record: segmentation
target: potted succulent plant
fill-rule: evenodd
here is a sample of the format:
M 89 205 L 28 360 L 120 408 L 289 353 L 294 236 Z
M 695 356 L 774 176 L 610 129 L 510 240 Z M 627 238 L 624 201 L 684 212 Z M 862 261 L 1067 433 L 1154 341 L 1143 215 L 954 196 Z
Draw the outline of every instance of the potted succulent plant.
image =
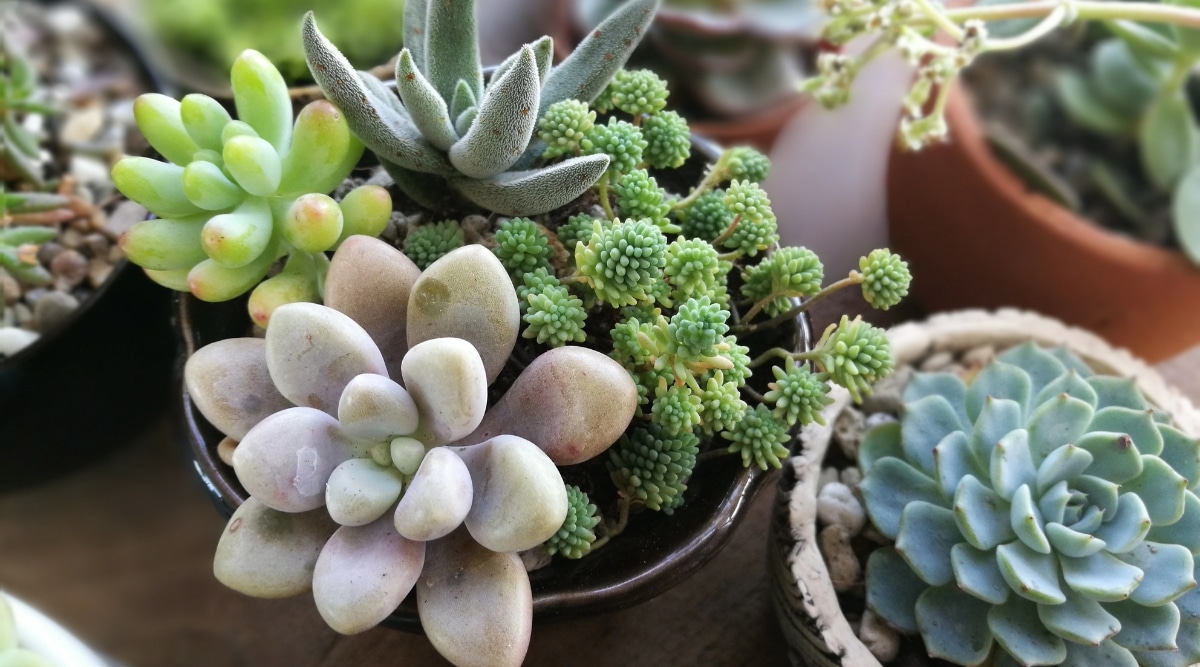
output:
M 163 217 L 138 224 L 124 237 L 125 250 L 163 284 L 192 294 L 180 304 L 189 349 L 184 404 L 201 474 L 231 517 L 214 559 L 217 578 L 239 591 L 268 598 L 312 591 L 320 614 L 338 632 L 360 632 L 383 622 L 422 628 L 442 655 L 457 664 L 516 664 L 523 658 L 534 614 L 588 613 L 644 599 L 690 573 L 719 548 L 766 469 L 777 467 L 795 425 L 815 418 L 832 381 L 860 396 L 891 367 L 880 330 L 847 317 L 806 346 L 801 313 L 837 290 L 857 286 L 876 307 L 889 308 L 905 295 L 910 277 L 902 260 L 883 249 L 864 257 L 859 269 L 825 287 L 821 261 L 805 248 L 778 248 L 774 213 L 759 185 L 770 164 L 760 152 L 740 147 L 694 159 L 687 123 L 666 108 L 667 85 L 651 71 L 620 69 L 658 8 L 655 0 L 635 0 L 621 7 L 567 59 L 552 68 L 549 38 L 525 46 L 486 79 L 478 63 L 472 3 L 408 2 L 406 46 L 397 59 L 395 91 L 351 66 L 308 14 L 301 29 L 309 65 L 329 101 L 313 102 L 293 122 L 283 80 L 264 57 L 244 53 L 232 69 L 238 121 L 198 97 L 147 100 L 142 131 L 168 162 L 129 157 L 114 170 L 119 187 Z M 355 177 L 328 197 L 366 146 L 378 164 L 362 186 Z M 250 327 L 234 297 L 248 292 L 249 313 L 265 334 L 249 338 Z M 371 196 L 369 207 L 348 206 L 357 192 L 383 193 L 394 184 L 395 199 Z M 772 361 L 774 382 L 747 380 Z
M 1146 365 L 1091 334 L 1030 312 L 951 312 L 889 331 L 898 371 L 861 412 L 836 399 L 826 416 L 827 426 L 804 432 L 805 449 L 794 459 L 781 488 L 771 556 L 782 622 L 799 664 L 870 665 L 930 656 L 956 664 L 1191 664 L 1199 658 L 1194 570 L 1197 463 L 1200 459 L 1200 413 Z
M 128 150 L 141 150 L 127 105 L 140 92 L 158 89 L 160 82 L 130 43 L 98 14 L 70 2 L 48 7 L 31 3 L 8 3 L 0 11 L 6 37 L 0 50 L 0 288 L 0 434 L 9 463 L 0 471 L 0 488 L 28 484 L 95 460 L 126 440 L 157 414 L 169 383 L 174 348 L 169 338 L 168 301 L 132 267 L 124 262 L 115 241 L 130 218 L 145 215 L 116 195 L 109 174 L 110 160 Z
M 898 139 L 901 149 L 916 148 L 949 136 L 952 141 L 915 154 L 896 154 L 889 170 L 889 219 L 894 243 L 927 278 L 917 299 L 926 309 L 1010 305 L 1037 309 L 1092 330 L 1155 361 L 1193 345 L 1197 322 L 1189 311 L 1176 306 L 1194 296 L 1200 275 L 1180 251 L 1140 242 L 1096 226 L 1063 205 L 1061 178 L 1038 178 L 1036 188 L 1020 180 L 1008 166 L 1021 151 L 1005 150 L 1002 161 L 988 146 L 987 135 L 952 82 L 976 57 L 1023 49 L 1076 15 L 1049 2 L 1036 5 L 943 8 L 923 5 L 905 19 L 865 20 L 890 5 L 865 5 L 828 24 L 826 38 L 839 45 L 860 34 L 876 41 L 862 57 L 826 54 L 821 77 L 809 85 L 827 104 L 843 101 L 848 80 L 875 54 L 897 46 L 918 70 Z M 1055 123 L 1053 142 L 1066 142 L 1074 135 L 1092 156 L 1079 160 L 1075 147 L 1060 151 L 1091 184 L 1087 205 L 1102 201 L 1111 212 L 1094 218 L 1143 218 L 1147 226 L 1174 217 L 1178 230 L 1168 234 L 1186 243 L 1193 232 L 1185 173 L 1189 168 L 1194 119 L 1181 91 L 1192 59 L 1191 41 L 1197 17 L 1192 7 L 1123 3 L 1103 8 L 1084 4 L 1077 18 L 1095 20 L 1119 39 L 1100 40 L 1092 60 L 1097 80 L 1075 75 L 1058 76 L 1057 97 L 1082 132 Z M 1121 182 L 1127 167 L 1133 170 L 1134 188 L 1160 190 L 1151 210 Z M 1012 107 L 1037 96 L 1010 92 L 1004 105 Z M 1105 168 L 1104 159 L 1119 153 L 1122 173 Z M 1095 134 L 1096 128 L 1125 138 L 1111 143 Z M 1030 79 L 1017 87 L 1037 86 L 1037 73 L 1030 69 Z M 1030 19 L 1009 35 L 1013 18 Z M 979 279 L 967 281 L 956 279 L 967 271 Z M 1061 52 L 1066 48 L 1057 43 L 1046 50 Z M 955 187 L 927 186 L 952 181 Z

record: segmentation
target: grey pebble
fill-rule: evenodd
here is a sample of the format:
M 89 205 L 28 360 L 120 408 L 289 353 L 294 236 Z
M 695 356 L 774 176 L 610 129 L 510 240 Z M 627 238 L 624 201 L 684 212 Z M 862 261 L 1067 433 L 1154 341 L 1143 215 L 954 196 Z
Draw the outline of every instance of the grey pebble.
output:
M 33 311 L 34 327 L 39 332 L 46 333 L 63 324 L 79 306 L 79 301 L 72 295 L 62 292 L 53 291 L 44 295 L 37 303 Z

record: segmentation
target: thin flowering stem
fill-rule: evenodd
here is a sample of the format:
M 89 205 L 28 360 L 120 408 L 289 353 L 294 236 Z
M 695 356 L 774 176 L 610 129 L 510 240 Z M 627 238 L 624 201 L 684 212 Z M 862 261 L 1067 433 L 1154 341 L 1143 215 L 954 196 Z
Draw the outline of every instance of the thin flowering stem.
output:
M 1155 3 L 1096 0 L 1073 0 L 1069 4 L 1078 20 L 1126 20 L 1177 25 L 1185 27 L 1200 28 L 1200 11 L 1189 7 Z M 941 15 L 955 23 L 976 19 L 988 22 L 997 20 L 1044 17 L 1066 4 L 1063 0 L 1032 0 L 1034 1 L 1002 5 L 977 6 L 942 10 Z M 922 17 L 911 21 L 910 26 L 926 23 L 941 27 L 940 23 L 931 17 Z
M 741 217 L 738 214 L 722 233 L 710 243 L 715 247 L 719 247 L 725 241 L 732 236 L 740 221 Z
M 1056 8 L 1036 25 L 1022 34 L 1009 38 L 987 39 L 983 51 L 992 52 L 1020 49 L 1036 41 L 1069 22 L 1071 15 L 1065 3 Z
M 730 332 L 741 334 L 751 334 L 761 329 L 772 327 L 794 319 L 817 303 L 844 288 L 860 284 L 863 280 L 863 275 L 853 270 L 848 277 L 824 287 L 821 291 L 789 310 L 775 317 L 764 321 L 751 324 L 743 324 L 731 327 Z M 749 312 L 743 320 L 748 321 L 750 317 Z
M 955 40 L 960 42 L 964 39 L 965 34 L 961 26 L 949 17 L 944 10 L 934 5 L 928 0 L 914 0 L 914 4 L 918 7 L 932 24 L 943 31 Z
M 786 359 L 790 358 L 796 361 L 806 361 L 815 359 L 815 349 L 813 353 L 805 352 L 794 352 L 780 347 L 776 347 L 765 351 L 749 363 L 747 367 L 756 368 L 775 359 Z

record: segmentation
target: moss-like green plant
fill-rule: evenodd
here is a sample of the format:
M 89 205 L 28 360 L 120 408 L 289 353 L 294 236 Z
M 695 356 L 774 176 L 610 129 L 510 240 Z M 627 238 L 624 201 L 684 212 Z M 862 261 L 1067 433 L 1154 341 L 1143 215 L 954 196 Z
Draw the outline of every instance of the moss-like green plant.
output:
M 1004 353 L 966 384 L 954 374 L 917 375 L 906 390 L 903 420 L 868 431 L 859 452 L 864 503 L 873 524 L 896 544 L 873 551 L 866 568 L 867 604 L 885 620 L 906 632 L 920 632 L 930 655 L 964 665 L 977 665 L 990 657 L 998 664 L 1138 665 L 1191 664 L 1200 659 L 1200 597 L 1195 578 L 1200 501 L 1195 493 L 1200 475 L 1200 443 L 1161 421 L 1131 380 L 1095 375 L 1071 353 L 1027 344 Z
M 464 245 L 464 233 L 459 223 L 453 220 L 445 220 L 429 224 L 417 226 L 409 230 L 404 242 L 404 253 L 421 269 L 425 269 L 435 261 L 452 250 Z
M 567 485 L 568 509 L 567 516 L 558 532 L 545 543 L 545 550 L 551 555 L 559 554 L 570 559 L 578 559 L 590 552 L 596 540 L 596 534 L 592 531 L 600 521 L 596 505 L 592 504 L 589 497 L 577 486 Z

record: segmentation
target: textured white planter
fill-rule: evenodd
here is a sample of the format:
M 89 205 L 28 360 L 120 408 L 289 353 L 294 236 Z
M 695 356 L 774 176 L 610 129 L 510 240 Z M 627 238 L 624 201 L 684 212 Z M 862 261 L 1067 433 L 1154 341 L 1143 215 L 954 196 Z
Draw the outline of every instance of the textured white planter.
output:
M 849 402 L 848 394 L 836 386 L 830 396 L 836 400 L 824 410 L 827 426 L 812 425 L 801 432 L 802 452 L 787 463 L 777 494 L 768 555 L 773 584 L 773 599 L 789 646 L 792 664 L 825 667 L 880 667 L 880 663 L 855 634 L 841 610 L 823 558 L 817 547 L 816 499 L 818 479 L 837 416 Z M 1191 402 L 1172 387 L 1153 369 L 1124 350 L 1114 348 L 1095 335 L 1040 315 L 1009 309 L 992 312 L 979 310 L 960 311 L 938 315 L 926 321 L 901 325 L 888 332 L 897 364 L 911 363 L 941 351 L 962 351 L 989 344 L 1001 349 L 1028 341 L 1067 347 L 1099 373 L 1133 378 L 1149 402 L 1173 415 L 1176 426 L 1190 435 L 1200 434 L 1200 415 Z
M 13 610 L 19 646 L 37 653 L 59 667 L 110 667 L 112 666 L 65 629 L 39 611 L 20 600 L 8 594 L 2 594 L 7 598 Z

